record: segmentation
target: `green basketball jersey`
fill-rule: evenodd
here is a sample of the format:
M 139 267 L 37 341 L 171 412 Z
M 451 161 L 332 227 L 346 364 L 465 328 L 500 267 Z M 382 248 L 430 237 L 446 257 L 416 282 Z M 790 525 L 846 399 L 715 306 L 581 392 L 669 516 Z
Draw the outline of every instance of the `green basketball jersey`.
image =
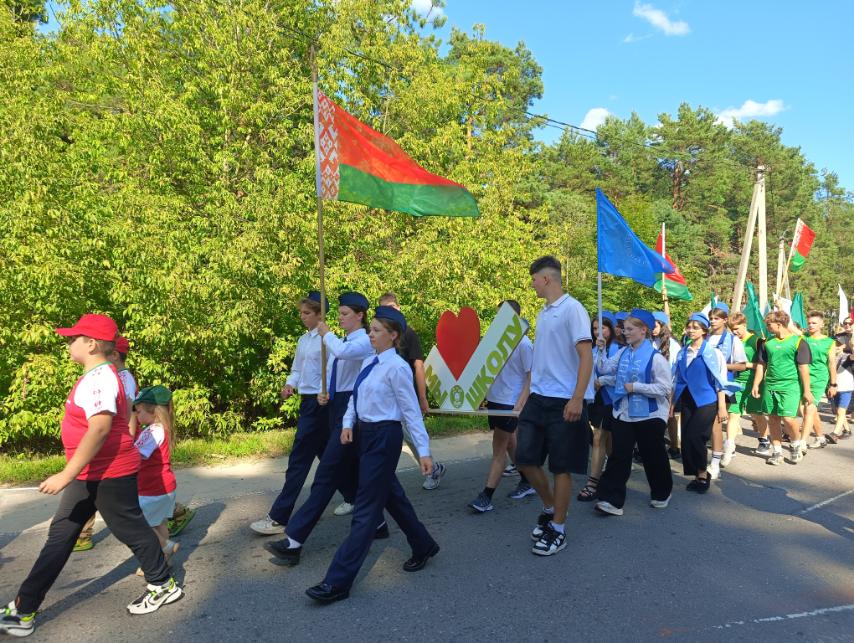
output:
M 835 343 L 834 339 L 830 337 L 825 337 L 817 339 L 807 336 L 803 338 L 809 344 L 812 355 L 812 361 L 810 367 L 810 381 L 825 382 L 829 380 L 828 364 L 831 351 Z
M 752 334 L 748 334 L 742 341 L 746 357 L 748 362 L 753 362 L 757 347 L 757 337 Z M 749 380 L 752 384 L 754 369 L 746 369 L 735 373 L 735 382 L 746 386 Z
M 775 337 L 768 339 L 765 344 L 765 348 L 767 359 L 766 367 L 765 384 L 767 390 L 781 390 L 800 387 L 797 366 L 797 350 L 803 337 L 793 334 L 781 340 Z

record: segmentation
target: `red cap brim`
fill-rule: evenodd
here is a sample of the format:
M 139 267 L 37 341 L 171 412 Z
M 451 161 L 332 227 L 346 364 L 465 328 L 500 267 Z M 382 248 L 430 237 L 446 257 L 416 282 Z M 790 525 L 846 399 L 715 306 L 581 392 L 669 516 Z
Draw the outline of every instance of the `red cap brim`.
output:
M 65 336 L 72 336 L 82 334 L 77 332 L 75 328 L 71 327 L 72 328 L 56 328 L 55 331 L 58 335 Z

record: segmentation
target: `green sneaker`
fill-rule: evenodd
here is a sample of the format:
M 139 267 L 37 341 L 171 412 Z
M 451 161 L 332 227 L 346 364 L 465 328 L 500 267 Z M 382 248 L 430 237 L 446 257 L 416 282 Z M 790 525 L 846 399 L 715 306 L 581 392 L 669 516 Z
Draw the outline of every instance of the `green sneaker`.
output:
M 183 530 L 196 514 L 196 510 L 187 508 L 185 512 L 176 518 L 168 520 L 168 527 L 169 537 L 174 537 L 181 533 Z
M 90 537 L 88 538 L 78 538 L 73 549 L 73 552 L 81 552 L 90 550 L 94 548 L 94 543 Z
M 0 613 L 0 633 L 4 633 L 12 636 L 21 637 L 29 636 L 34 630 L 35 612 L 28 614 L 22 614 L 18 612 L 13 600 Z

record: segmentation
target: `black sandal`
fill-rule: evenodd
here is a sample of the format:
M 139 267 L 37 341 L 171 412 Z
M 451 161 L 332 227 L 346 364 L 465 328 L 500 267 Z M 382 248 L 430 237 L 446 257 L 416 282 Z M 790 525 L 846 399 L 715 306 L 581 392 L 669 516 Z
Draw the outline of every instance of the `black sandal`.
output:
M 590 476 L 587 482 L 580 492 L 577 495 L 577 500 L 583 502 L 587 502 L 596 500 L 598 496 L 597 491 L 599 480 L 600 479 Z

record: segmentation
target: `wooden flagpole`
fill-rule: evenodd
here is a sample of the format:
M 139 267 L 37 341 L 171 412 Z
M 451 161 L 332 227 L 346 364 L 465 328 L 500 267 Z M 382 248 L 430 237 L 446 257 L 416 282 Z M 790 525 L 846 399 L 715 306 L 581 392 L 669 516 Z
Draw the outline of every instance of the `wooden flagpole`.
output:
M 767 243 L 766 211 L 765 196 L 765 179 L 764 175 L 765 167 L 761 165 L 757 167 L 757 181 L 759 188 L 757 195 L 757 233 L 759 264 L 759 291 L 760 307 L 764 311 L 768 304 Z
M 733 309 L 740 310 L 746 281 L 746 276 L 749 265 L 750 256 L 756 223 L 758 208 L 758 204 L 759 182 L 757 177 L 754 187 L 749 211 L 748 220 L 743 243 L 742 252 L 732 303 Z
M 320 189 L 321 175 L 319 129 L 317 65 L 315 45 L 311 44 L 310 53 L 313 93 L 314 127 L 316 163 L 316 182 L 318 238 L 318 244 L 321 315 L 325 318 L 326 314 L 325 262 L 324 249 L 323 220 L 323 209 Z M 325 344 L 321 340 L 321 394 L 327 395 L 327 357 Z
M 796 228 L 785 265 L 783 279 L 778 282 L 778 286 L 775 298 L 780 296 L 782 292 L 784 283 L 788 282 L 788 274 L 794 250 L 802 224 L 802 220 L 799 217 L 796 224 Z

